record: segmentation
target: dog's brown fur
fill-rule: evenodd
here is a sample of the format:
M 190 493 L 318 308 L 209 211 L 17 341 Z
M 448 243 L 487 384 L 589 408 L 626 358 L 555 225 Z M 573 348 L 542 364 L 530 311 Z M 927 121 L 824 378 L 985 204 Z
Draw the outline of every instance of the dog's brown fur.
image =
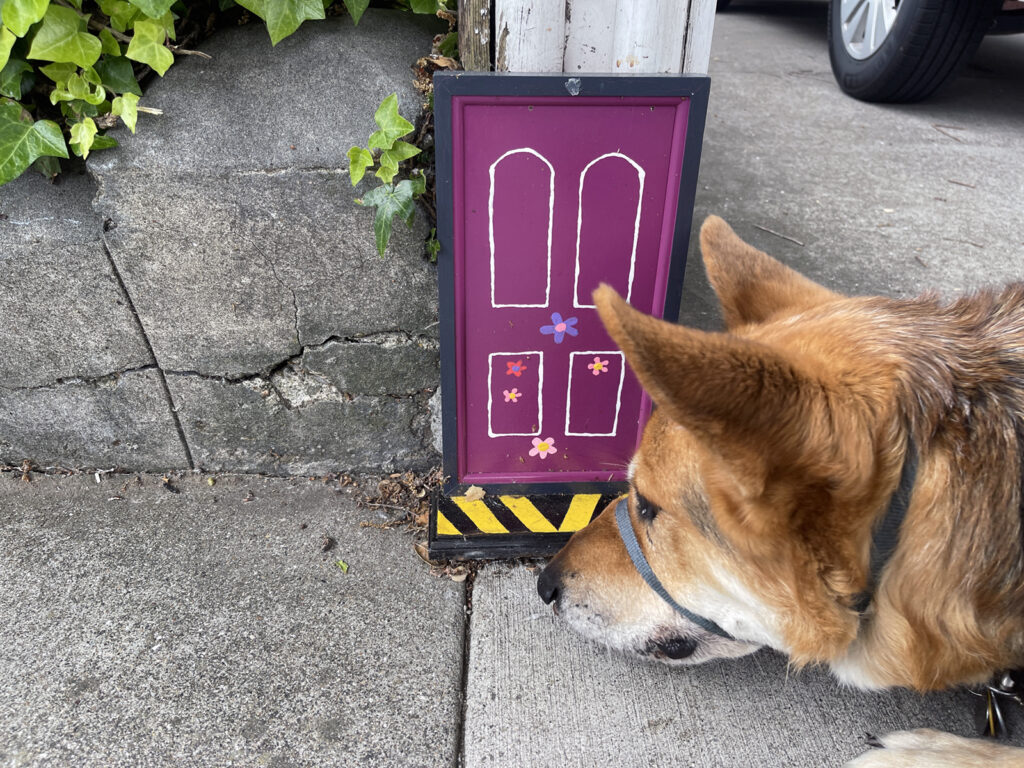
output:
M 707 333 L 659 321 L 635 311 L 605 285 L 594 296 L 604 324 L 657 406 L 632 467 L 634 522 L 652 566 L 681 603 L 706 591 L 725 593 L 739 583 L 770 611 L 768 632 L 796 664 L 828 663 L 849 681 L 869 687 L 904 686 L 924 691 L 986 680 L 1000 669 L 1024 666 L 1024 283 L 944 303 L 932 295 L 910 300 L 845 297 L 823 288 L 741 241 L 721 218 L 710 217 L 700 232 L 708 276 L 722 304 L 727 333 Z M 599 606 L 601 625 L 640 625 L 654 608 L 620 541 L 609 509 L 576 536 L 554 561 L 565 580 L 563 602 L 585 599 Z M 871 535 L 899 481 L 909 435 L 920 455 L 919 470 L 897 551 L 884 572 L 866 618 L 853 609 L 856 596 L 867 588 Z M 640 521 L 635 514 L 637 492 L 661 510 L 653 522 Z

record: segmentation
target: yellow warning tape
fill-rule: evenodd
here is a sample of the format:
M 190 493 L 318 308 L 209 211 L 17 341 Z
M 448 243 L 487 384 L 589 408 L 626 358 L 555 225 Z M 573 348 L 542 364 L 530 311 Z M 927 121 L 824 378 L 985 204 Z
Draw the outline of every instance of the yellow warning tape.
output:
M 570 507 L 559 529 L 560 532 L 573 532 L 581 529 L 588 525 L 594 515 L 597 505 L 601 498 L 601 494 L 581 494 L 573 497 Z
M 452 523 L 446 518 L 442 512 L 437 511 L 437 535 L 450 535 L 457 536 L 461 534 Z
M 499 496 L 502 502 L 524 525 L 530 532 L 553 533 L 557 530 L 541 513 L 533 503 L 526 497 L 506 496 Z
M 483 501 L 475 500 L 470 500 L 463 496 L 461 497 L 452 497 L 452 501 L 465 513 L 482 533 L 508 533 L 508 531 L 493 514 Z

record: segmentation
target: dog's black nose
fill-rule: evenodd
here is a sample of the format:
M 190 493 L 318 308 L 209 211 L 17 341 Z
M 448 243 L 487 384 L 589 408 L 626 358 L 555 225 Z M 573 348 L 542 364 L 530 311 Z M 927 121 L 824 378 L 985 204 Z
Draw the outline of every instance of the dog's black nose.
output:
M 538 579 L 537 586 L 537 590 L 539 595 L 545 604 L 549 604 L 556 600 L 559 594 L 561 583 L 561 568 L 554 560 L 546 566 Z
M 679 660 L 688 657 L 693 654 L 697 647 L 696 639 L 688 638 L 676 637 L 657 643 L 658 649 L 662 651 L 667 658 L 674 660 Z

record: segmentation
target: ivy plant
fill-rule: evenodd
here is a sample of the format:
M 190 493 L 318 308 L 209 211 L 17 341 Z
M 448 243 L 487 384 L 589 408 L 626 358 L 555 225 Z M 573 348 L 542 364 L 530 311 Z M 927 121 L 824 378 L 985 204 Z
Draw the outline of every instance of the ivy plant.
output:
M 401 164 L 420 154 L 421 149 L 401 139 L 414 131 L 414 125 L 399 114 L 397 94 L 393 93 L 384 99 L 374 114 L 374 119 L 379 129 L 369 136 L 367 147 L 354 146 L 348 151 L 350 179 L 353 187 L 360 183 L 369 169 L 376 167 L 374 176 L 384 183 L 373 188 L 355 202 L 375 209 L 374 229 L 377 252 L 383 257 L 391 236 L 394 217 L 398 217 L 411 227 L 415 211 L 415 200 L 426 192 L 426 178 L 420 170 L 414 168 L 409 178 L 394 182 Z
M 198 5 L 223 12 L 237 5 L 265 22 L 272 46 L 294 33 L 305 20 L 324 19 L 333 0 L 207 0 L 203 2 L 179 0 L 0 0 L 0 185 L 14 179 L 31 166 L 53 178 L 59 171 L 58 158 L 67 158 L 71 152 L 83 158 L 96 151 L 117 146 L 117 142 L 105 132 L 120 123 L 135 132 L 139 115 L 161 113 L 142 104 L 143 84 L 151 72 L 162 77 L 174 63 L 176 55 L 196 53 L 176 44 L 182 19 Z M 396 5 L 414 12 L 434 14 L 445 9 L 442 0 L 393 0 Z M 357 24 L 371 0 L 340 0 L 347 12 Z M 408 150 L 398 148 L 388 160 Z

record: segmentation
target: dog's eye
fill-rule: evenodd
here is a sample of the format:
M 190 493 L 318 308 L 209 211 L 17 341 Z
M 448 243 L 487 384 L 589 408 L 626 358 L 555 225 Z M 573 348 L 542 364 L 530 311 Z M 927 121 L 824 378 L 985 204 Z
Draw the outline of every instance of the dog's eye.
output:
M 638 516 L 642 519 L 649 522 L 654 520 L 658 512 L 658 508 L 645 497 L 638 493 L 636 495 L 636 508 Z

